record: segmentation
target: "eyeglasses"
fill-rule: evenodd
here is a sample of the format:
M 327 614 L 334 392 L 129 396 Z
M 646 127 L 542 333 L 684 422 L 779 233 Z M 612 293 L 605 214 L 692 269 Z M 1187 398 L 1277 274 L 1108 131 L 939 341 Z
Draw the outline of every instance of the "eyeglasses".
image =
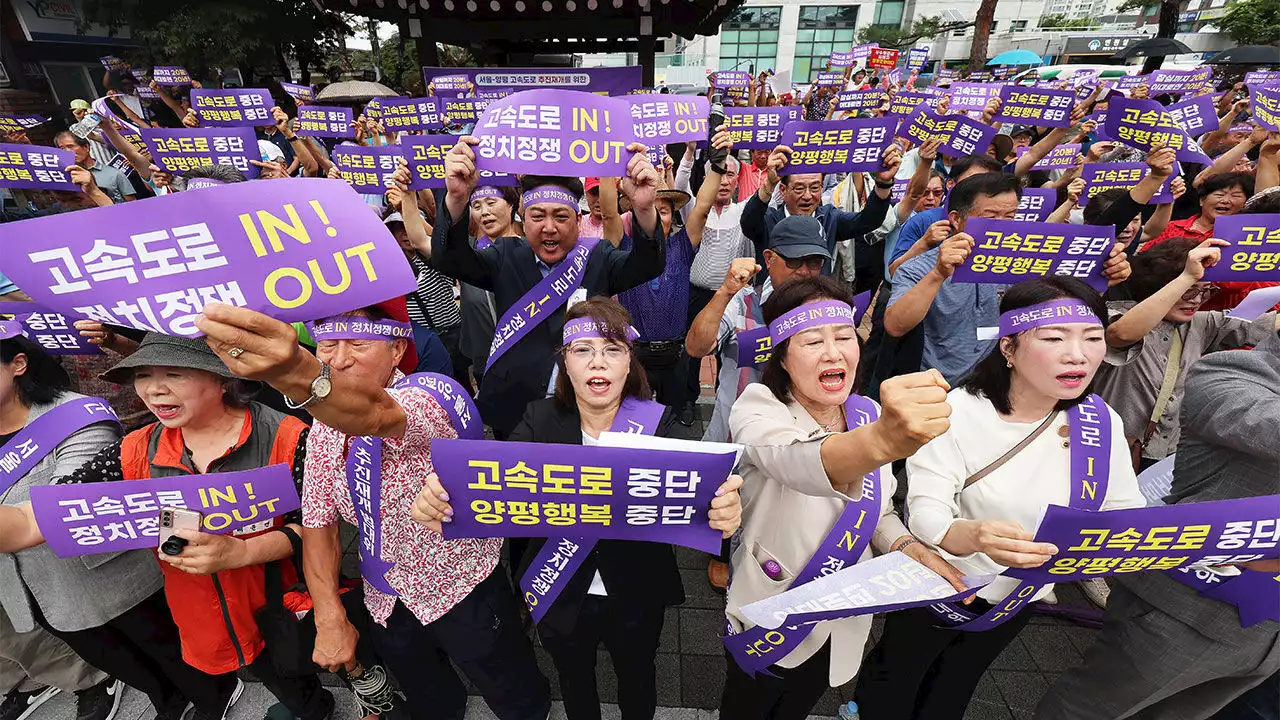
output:
M 1221 287 L 1213 284 L 1208 285 L 1196 286 L 1188 290 L 1182 295 L 1181 300 L 1185 302 L 1206 302 L 1221 291 Z
M 941 189 L 926 189 L 923 196 L 930 197 L 941 197 L 945 196 L 945 190 Z
M 806 195 L 821 195 L 823 191 L 822 185 L 810 186 L 801 186 L 797 185 L 789 189 L 797 195 L 803 196 Z
M 789 270 L 798 270 L 802 267 L 807 267 L 813 270 L 820 271 L 824 265 L 825 259 L 820 256 L 808 256 L 806 257 L 793 259 L 787 258 L 782 258 Z
M 570 346 L 564 350 L 566 357 L 585 364 L 594 361 L 601 352 L 606 362 L 610 364 L 621 362 L 629 357 L 630 351 L 626 346 L 615 344 L 606 345 L 602 348 L 597 348 L 591 345 L 583 343 Z

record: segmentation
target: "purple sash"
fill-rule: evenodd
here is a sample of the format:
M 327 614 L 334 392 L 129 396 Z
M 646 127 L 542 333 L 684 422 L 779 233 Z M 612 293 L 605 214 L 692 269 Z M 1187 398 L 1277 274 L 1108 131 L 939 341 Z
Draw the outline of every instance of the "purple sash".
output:
M 552 271 L 508 309 L 497 322 L 486 370 L 490 369 L 498 358 L 567 301 L 581 284 L 588 259 L 593 249 L 600 242 L 600 238 L 579 238 L 576 246 Z
M 95 397 L 85 397 L 61 404 L 44 413 L 24 427 L 0 449 L 0 495 L 4 494 L 46 456 L 71 435 L 92 424 L 106 421 L 119 422 L 116 412 L 105 400 Z
M 395 564 L 382 559 L 382 514 L 381 510 L 382 462 L 382 437 L 361 436 L 353 437 L 346 464 L 346 477 L 356 517 L 360 540 L 359 558 L 361 574 L 372 587 L 387 595 L 398 596 L 384 576 Z M 448 416 L 459 437 L 463 439 L 483 439 L 483 431 L 478 412 L 469 396 L 457 382 L 446 376 L 434 373 L 418 373 L 402 378 L 393 388 L 418 387 L 425 391 L 439 403 Z
M 861 497 L 848 503 L 824 540 L 790 586 L 799 586 L 858 562 L 869 543 L 881 515 L 882 469 L 878 467 L 864 477 Z M 813 625 L 784 626 L 770 631 L 758 625 L 734 634 L 732 626 L 727 623 L 727 634 L 721 639 L 741 669 L 753 677 L 789 654 L 813 631 Z M 879 410 L 873 401 L 851 393 L 845 405 L 849 429 L 866 425 L 878 420 Z
M 1101 507 L 1108 489 L 1111 454 L 1111 423 L 1110 410 L 1098 395 L 1093 394 L 1067 412 L 1070 427 L 1071 471 L 1071 491 L 1069 508 L 1097 512 Z M 1023 580 L 1006 597 L 980 617 L 954 603 L 939 603 L 928 606 L 930 610 L 953 629 L 967 631 L 984 631 L 994 628 L 1016 615 L 1044 585 Z
M 587 538 L 548 538 L 520 580 L 520 588 L 529 607 L 534 624 L 538 623 L 594 548 L 597 541 Z M 661 403 L 625 397 L 609 430 L 618 432 L 653 435 L 665 409 Z
M 1237 607 L 1242 627 L 1249 627 L 1264 620 L 1280 621 L 1280 575 L 1242 569 L 1239 576 L 1224 577 L 1203 568 L 1189 567 L 1166 572 L 1169 577 L 1196 590 L 1204 597 L 1229 603 Z

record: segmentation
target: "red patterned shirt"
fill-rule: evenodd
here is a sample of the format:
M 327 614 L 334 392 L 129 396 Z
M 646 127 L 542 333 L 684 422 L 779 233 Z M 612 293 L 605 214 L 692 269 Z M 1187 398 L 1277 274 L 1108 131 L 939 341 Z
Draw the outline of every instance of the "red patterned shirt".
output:
M 421 388 L 387 389 L 388 393 L 405 409 L 407 424 L 403 438 L 383 438 L 382 458 L 381 514 L 383 538 L 380 558 L 396 564 L 384 575 L 390 586 L 399 593 L 401 602 L 424 624 L 437 620 L 471 592 L 497 566 L 501 539 L 471 539 L 449 540 L 413 521 L 409 512 L 427 474 L 434 472 L 429 449 L 432 439 L 458 437 L 442 407 Z M 339 517 L 355 525 L 356 516 L 346 478 L 346 460 L 350 436 L 316 421 L 307 442 L 306 469 L 302 506 L 304 527 L 321 528 L 334 524 Z M 375 622 L 384 625 L 397 600 L 364 583 L 365 602 Z M 404 376 L 398 370 L 392 380 L 393 384 Z

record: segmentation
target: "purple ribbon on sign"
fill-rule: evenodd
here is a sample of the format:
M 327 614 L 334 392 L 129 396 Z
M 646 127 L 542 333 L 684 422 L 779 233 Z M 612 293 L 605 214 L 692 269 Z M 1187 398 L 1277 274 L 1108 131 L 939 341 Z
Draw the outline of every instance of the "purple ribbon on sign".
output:
M 105 400 L 95 397 L 83 397 L 61 404 L 44 413 L 18 431 L 13 437 L 0 448 L 0 497 L 61 443 L 73 434 L 90 425 L 101 422 L 119 422 L 116 412 Z M 16 321 L 1 321 L 0 326 L 17 325 Z M 0 339 L 10 337 L 5 330 L 0 330 Z
M 1092 308 L 1080 300 L 1074 299 L 1062 299 L 1007 311 L 1000 316 L 1000 337 L 1006 337 L 1038 327 L 1046 325 L 1073 323 L 1102 324 Z
M 594 318 L 588 317 L 582 317 L 566 323 L 563 332 L 563 345 L 567 346 L 575 340 L 592 339 L 607 339 L 605 330 L 601 328 Z M 624 334 L 627 341 L 633 341 L 639 338 L 638 331 L 631 327 L 627 327 Z
M 600 242 L 600 238 L 579 238 L 576 245 L 552 271 L 508 309 L 497 322 L 486 370 L 490 369 L 501 355 L 517 343 L 535 327 L 550 317 L 555 310 L 565 303 L 581 284 L 586 265 L 592 250 Z
M 579 206 L 579 202 L 570 191 L 559 186 L 543 185 L 532 189 L 522 194 L 522 207 L 526 210 L 536 204 L 543 203 L 555 203 L 568 206 L 576 210 Z
M 800 332 L 824 325 L 839 324 L 855 325 L 853 308 L 843 302 L 836 300 L 825 300 L 817 302 L 804 304 L 782 315 L 769 324 L 769 331 L 772 346 L 776 347 L 790 337 Z
M 1068 424 L 1071 432 L 1070 443 L 1071 493 L 1069 503 L 1072 509 L 1096 512 L 1102 507 L 1108 489 L 1111 458 L 1111 410 L 1097 394 L 1091 394 L 1068 411 Z M 1022 610 L 1045 583 L 1022 581 L 1002 600 L 980 617 L 954 603 L 939 603 L 928 606 L 930 610 L 953 629 L 973 632 L 989 630 L 1005 622 Z M 1036 541 L 1046 541 L 1037 533 Z
M 816 551 L 789 587 L 803 585 L 831 572 L 831 566 L 840 567 L 856 564 L 869 544 L 881 514 L 883 480 L 881 476 L 882 468 L 878 467 L 864 477 L 861 496 L 850 501 Z M 753 677 L 790 653 L 812 632 L 813 625 L 794 625 L 771 630 L 756 626 L 734 633 L 732 625 L 726 620 L 726 635 L 721 639 L 741 669 Z M 850 430 L 876 422 L 880 410 L 872 400 L 852 393 L 844 405 Z
M 597 544 L 595 539 L 583 537 L 569 538 L 548 538 L 520 580 L 520 586 L 535 625 L 541 621 L 547 611 Z M 660 403 L 627 396 L 622 401 L 610 428 L 611 432 L 654 435 L 665 409 Z
M 307 329 L 315 340 L 348 340 L 361 339 L 378 340 L 413 339 L 413 329 L 410 323 L 387 319 L 373 320 L 359 316 L 338 316 L 307 324 Z

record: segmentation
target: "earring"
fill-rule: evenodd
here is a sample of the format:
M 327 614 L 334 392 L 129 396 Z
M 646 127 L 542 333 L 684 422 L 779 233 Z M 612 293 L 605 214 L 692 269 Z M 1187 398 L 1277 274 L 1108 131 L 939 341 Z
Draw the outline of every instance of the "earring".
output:
M 1011 369 L 1014 367 L 1011 361 L 1010 360 L 1006 360 L 1006 362 L 1007 368 Z

